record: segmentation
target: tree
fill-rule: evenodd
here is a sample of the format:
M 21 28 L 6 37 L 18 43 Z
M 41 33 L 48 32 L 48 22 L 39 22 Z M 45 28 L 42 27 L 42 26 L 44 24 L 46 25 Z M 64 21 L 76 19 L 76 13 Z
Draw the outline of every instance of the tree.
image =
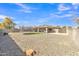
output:
M 7 29 L 11 29 L 16 25 L 12 20 L 11 18 L 7 17 L 5 18 L 4 19 L 3 23 L 5 28 Z
M 75 18 L 74 21 L 75 23 L 79 25 L 79 18 Z
M 3 29 L 4 27 L 3 23 L 0 23 L 0 29 Z

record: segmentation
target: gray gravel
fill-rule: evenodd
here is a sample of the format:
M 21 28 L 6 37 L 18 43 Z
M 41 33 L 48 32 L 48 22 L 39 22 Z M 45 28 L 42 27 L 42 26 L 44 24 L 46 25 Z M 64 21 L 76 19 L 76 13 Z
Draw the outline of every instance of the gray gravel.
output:
M 32 49 L 36 50 L 38 53 L 35 55 L 40 56 L 79 56 L 79 50 L 78 45 L 77 47 L 73 39 L 72 38 L 72 32 L 70 32 L 69 35 L 64 35 L 50 34 L 40 33 L 42 34 L 36 34 L 32 35 L 34 34 L 30 35 L 23 35 L 23 33 L 10 33 L 10 35 L 20 48 L 24 51 L 31 48 Z

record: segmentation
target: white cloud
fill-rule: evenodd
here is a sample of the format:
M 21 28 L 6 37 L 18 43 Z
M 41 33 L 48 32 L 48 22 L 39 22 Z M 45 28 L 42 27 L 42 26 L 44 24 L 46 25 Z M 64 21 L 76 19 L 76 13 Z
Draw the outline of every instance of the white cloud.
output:
M 31 25 L 29 21 L 23 21 L 25 20 L 19 21 L 15 20 L 14 22 L 18 25 L 22 26 L 27 25 Z
M 79 3 L 72 3 L 72 5 L 79 5 Z
M 55 14 L 51 13 L 48 17 L 46 17 L 38 19 L 38 23 L 44 23 L 48 22 L 52 19 L 59 18 L 59 19 L 67 17 L 69 17 L 74 16 L 70 13 L 62 15 Z
M 74 9 L 75 9 L 79 8 L 79 3 L 72 3 Z
M 63 18 L 64 17 L 70 17 L 74 15 L 72 14 L 66 14 L 62 15 L 54 14 L 50 14 L 51 17 Z
M 61 16 L 59 17 L 70 17 L 74 15 L 72 14 L 65 14 Z
M 3 19 L 8 16 L 3 15 L 0 15 L 0 19 Z
M 14 19 L 14 17 L 12 17 L 4 15 L 0 15 L 0 19 L 4 19 L 6 17 L 11 17 L 9 18 Z
M 26 13 L 32 13 L 32 10 L 37 8 L 33 8 L 25 5 L 21 3 L 16 3 L 16 5 L 21 7 L 22 9 L 18 11 Z
M 38 23 L 44 23 L 50 21 L 47 19 L 50 19 L 50 17 L 44 17 L 46 18 L 42 18 L 38 19 Z
M 18 11 L 26 13 L 32 13 L 32 11 L 30 10 L 23 9 Z
M 65 4 L 59 4 L 58 9 L 60 11 L 70 10 L 70 7 L 66 6 L 63 5 Z
M 19 3 L 17 3 L 15 4 L 23 8 L 24 9 L 31 9 L 29 7 L 24 5 L 25 4 Z

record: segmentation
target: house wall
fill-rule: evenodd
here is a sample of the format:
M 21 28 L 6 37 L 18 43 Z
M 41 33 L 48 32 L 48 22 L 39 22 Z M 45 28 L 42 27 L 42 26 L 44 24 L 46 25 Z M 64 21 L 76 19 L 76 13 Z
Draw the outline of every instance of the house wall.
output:
M 41 27 L 43 28 L 37 27 L 39 28 L 35 28 L 34 31 L 37 32 L 41 32 L 54 33 L 66 33 L 68 29 L 67 28 L 67 27 L 54 28 L 52 26 L 51 28 L 47 27 Z

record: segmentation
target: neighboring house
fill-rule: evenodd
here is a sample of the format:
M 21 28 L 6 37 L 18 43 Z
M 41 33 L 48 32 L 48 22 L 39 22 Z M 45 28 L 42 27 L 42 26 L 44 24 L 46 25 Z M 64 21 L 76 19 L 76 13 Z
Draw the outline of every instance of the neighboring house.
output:
M 31 26 L 29 27 L 25 26 L 27 27 L 22 26 L 21 27 L 20 26 L 18 30 L 24 32 L 39 32 L 52 33 L 68 33 L 66 32 L 70 29 L 69 28 L 68 26 Z M 15 28 L 14 31 L 17 31 L 17 28 Z

